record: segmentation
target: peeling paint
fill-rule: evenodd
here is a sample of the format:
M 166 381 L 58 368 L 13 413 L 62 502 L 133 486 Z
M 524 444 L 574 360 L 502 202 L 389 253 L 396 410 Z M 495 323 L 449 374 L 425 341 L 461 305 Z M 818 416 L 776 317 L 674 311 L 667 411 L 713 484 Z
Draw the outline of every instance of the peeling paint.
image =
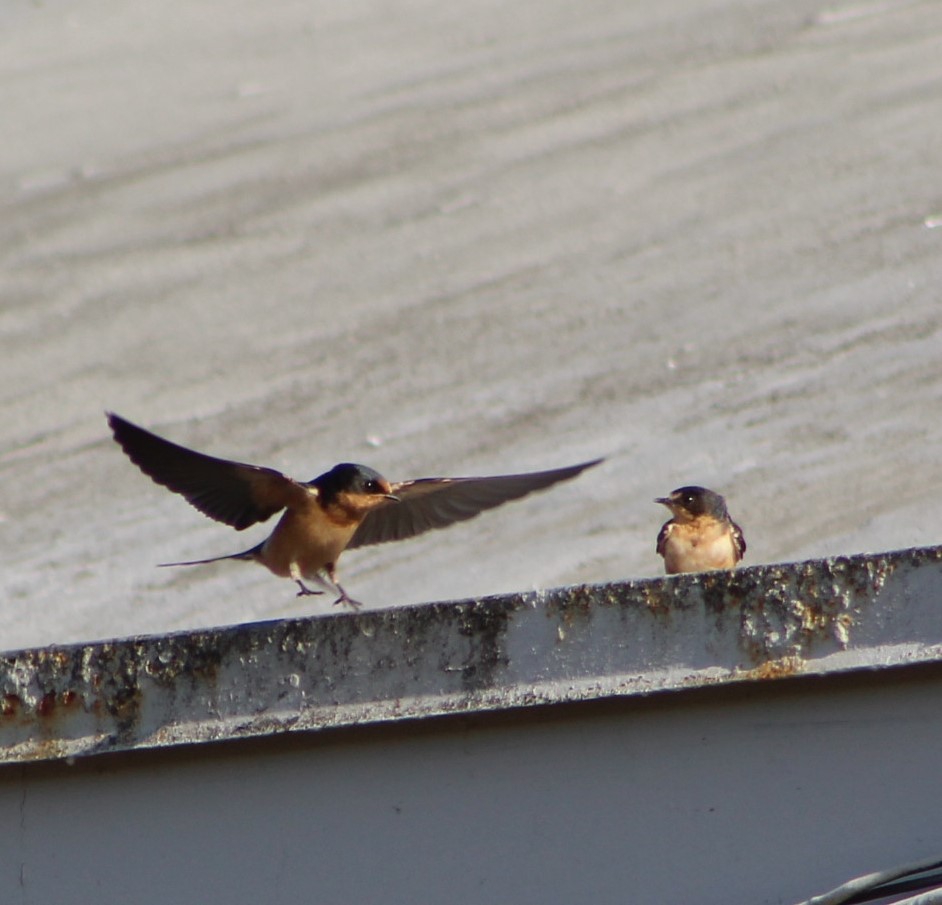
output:
M 583 585 L 468 601 L 281 621 L 0 654 L 0 757 L 5 762 L 71 758 L 99 753 L 457 713 L 476 712 L 748 682 L 942 660 L 942 547 L 598 585 Z

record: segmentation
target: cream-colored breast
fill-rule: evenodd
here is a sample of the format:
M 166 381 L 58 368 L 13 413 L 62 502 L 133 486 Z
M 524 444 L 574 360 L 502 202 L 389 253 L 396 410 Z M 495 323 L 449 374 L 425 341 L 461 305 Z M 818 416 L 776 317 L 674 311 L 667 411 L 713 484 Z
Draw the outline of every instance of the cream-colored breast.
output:
M 687 523 L 672 523 L 664 544 L 665 567 L 668 574 L 733 568 L 739 560 L 739 552 L 727 525 L 720 523 L 704 524 L 695 520 Z
M 336 561 L 351 539 L 357 527 L 356 521 L 340 525 L 329 519 L 319 506 L 313 505 L 300 510 L 292 509 L 285 512 L 265 544 L 262 553 L 262 561 L 274 574 L 285 577 L 294 577 L 295 571 L 308 578 L 314 578 L 317 572 Z

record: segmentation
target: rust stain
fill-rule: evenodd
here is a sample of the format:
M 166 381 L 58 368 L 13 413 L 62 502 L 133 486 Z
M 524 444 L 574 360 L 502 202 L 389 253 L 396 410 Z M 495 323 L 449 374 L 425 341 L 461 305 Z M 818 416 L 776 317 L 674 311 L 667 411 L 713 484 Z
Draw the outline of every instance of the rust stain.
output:
M 23 759 L 32 760 L 50 760 L 59 759 L 68 755 L 67 746 L 62 740 L 54 738 L 43 738 L 35 742 L 29 757 Z
M 749 589 L 742 602 L 741 647 L 754 662 L 759 663 L 784 657 L 802 655 L 813 645 L 832 645 L 836 649 L 845 649 L 849 646 L 860 607 L 872 604 L 904 556 L 888 556 L 879 557 L 840 557 L 830 560 L 766 567 L 755 570 L 755 587 Z
M 598 603 L 595 588 L 585 585 L 577 585 L 562 589 L 550 595 L 545 601 L 545 612 L 548 617 L 557 617 L 565 627 L 570 628 L 580 622 L 585 622 L 591 619 L 592 612 Z
M 804 661 L 798 656 L 789 656 L 778 659 L 767 661 L 750 670 L 744 670 L 736 672 L 737 678 L 761 681 L 785 678 L 800 674 L 804 668 Z
M 670 622 L 673 611 L 668 598 L 662 591 L 651 584 L 646 584 L 641 589 L 643 605 L 652 615 L 666 623 Z

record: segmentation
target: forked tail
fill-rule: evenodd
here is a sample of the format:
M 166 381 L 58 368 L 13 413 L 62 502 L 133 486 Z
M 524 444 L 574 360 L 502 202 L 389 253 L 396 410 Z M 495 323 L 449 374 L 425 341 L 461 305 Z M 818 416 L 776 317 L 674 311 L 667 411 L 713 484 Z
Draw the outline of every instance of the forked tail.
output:
M 263 544 L 259 544 L 248 550 L 233 554 L 228 554 L 210 558 L 190 561 L 162 563 L 158 564 L 159 567 L 186 566 L 206 564 L 229 559 L 240 560 L 254 560 L 261 551 Z

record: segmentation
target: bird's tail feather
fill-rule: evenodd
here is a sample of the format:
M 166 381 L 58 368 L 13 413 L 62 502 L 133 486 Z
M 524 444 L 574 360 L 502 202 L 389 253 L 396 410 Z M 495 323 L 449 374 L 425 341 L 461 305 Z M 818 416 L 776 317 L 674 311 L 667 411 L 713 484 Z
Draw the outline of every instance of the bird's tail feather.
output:
M 233 554 L 229 554 L 203 559 L 192 561 L 162 563 L 158 564 L 159 567 L 186 566 L 206 564 L 229 559 L 242 560 L 254 560 L 264 545 L 260 544 L 248 550 Z

